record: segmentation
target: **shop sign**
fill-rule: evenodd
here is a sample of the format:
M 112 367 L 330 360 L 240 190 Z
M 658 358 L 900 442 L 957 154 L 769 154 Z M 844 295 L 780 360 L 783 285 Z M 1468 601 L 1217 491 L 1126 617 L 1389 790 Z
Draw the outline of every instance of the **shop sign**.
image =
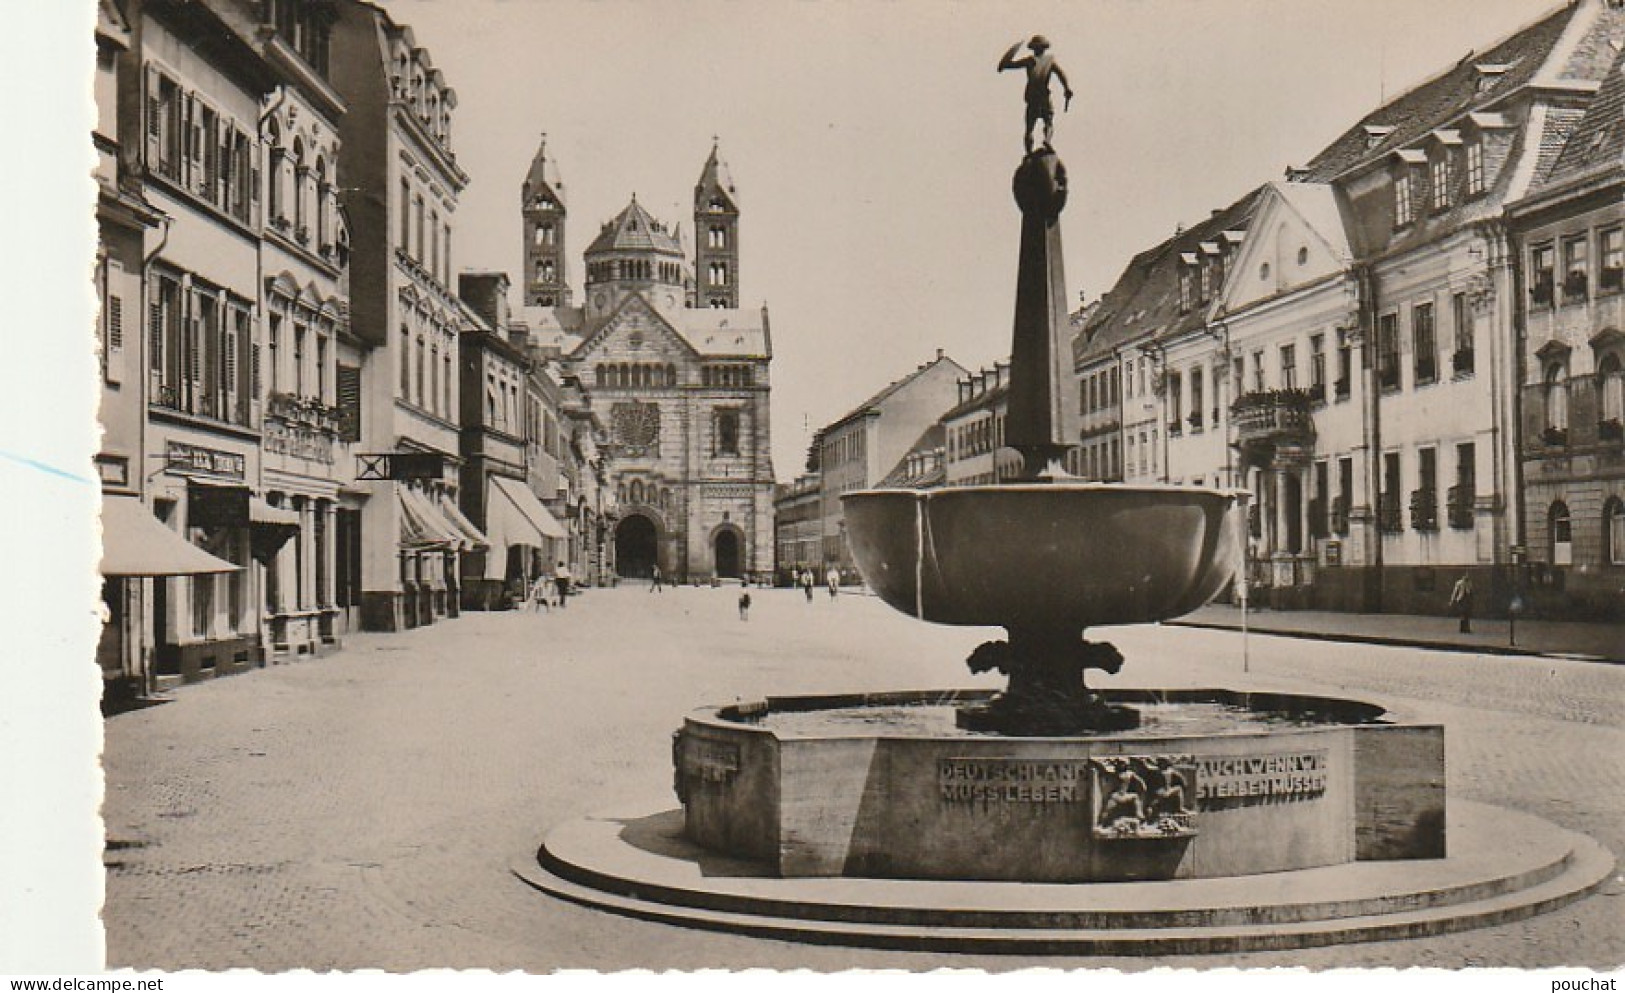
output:
M 168 471 L 180 474 L 199 474 L 241 480 L 246 478 L 246 457 L 239 453 L 211 449 L 170 440 L 166 448 L 166 467 Z

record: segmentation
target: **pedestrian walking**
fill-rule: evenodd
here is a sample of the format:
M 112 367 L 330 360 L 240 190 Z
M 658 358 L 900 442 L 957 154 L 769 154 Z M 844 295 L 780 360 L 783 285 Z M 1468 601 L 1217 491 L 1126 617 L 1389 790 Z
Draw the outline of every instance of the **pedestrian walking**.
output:
M 838 595 L 841 578 L 839 571 L 833 564 L 826 573 L 826 581 L 830 598 L 833 600 Z
M 1456 582 L 1452 590 L 1449 603 L 1452 609 L 1459 617 L 1459 633 L 1471 633 L 1471 624 L 1473 608 L 1473 586 L 1468 574 L 1464 572 Z
M 657 564 L 652 567 L 651 578 L 650 592 L 663 592 L 662 579 L 661 572 Z
M 549 599 L 551 583 L 550 579 L 542 575 L 538 575 L 531 584 L 528 593 L 528 601 L 530 608 L 533 612 L 539 612 L 545 609 L 550 609 Z
M 570 590 L 572 575 L 565 562 L 559 561 L 554 576 L 554 581 L 560 608 L 567 607 L 567 600 Z
M 810 568 L 805 568 L 801 574 L 799 580 L 808 603 L 812 602 L 815 582 L 814 576 Z
M 740 594 L 738 600 L 738 605 L 739 617 L 741 621 L 748 621 L 748 615 L 751 605 L 752 600 L 749 592 L 745 591 Z

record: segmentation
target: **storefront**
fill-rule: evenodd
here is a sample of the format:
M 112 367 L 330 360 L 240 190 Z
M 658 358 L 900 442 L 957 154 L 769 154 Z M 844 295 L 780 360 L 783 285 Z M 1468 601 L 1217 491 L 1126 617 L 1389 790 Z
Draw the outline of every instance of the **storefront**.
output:
M 551 575 L 556 561 L 563 558 L 567 532 L 523 481 L 494 475 L 487 477 L 485 501 L 486 516 L 484 532 L 489 545 L 482 554 L 469 556 L 464 567 L 464 603 L 472 609 L 498 609 L 515 599 L 523 597 L 531 582 L 537 575 Z

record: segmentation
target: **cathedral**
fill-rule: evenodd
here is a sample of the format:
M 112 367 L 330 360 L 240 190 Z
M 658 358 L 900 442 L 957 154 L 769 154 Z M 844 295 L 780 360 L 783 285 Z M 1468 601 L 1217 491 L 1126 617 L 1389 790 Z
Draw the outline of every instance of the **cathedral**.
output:
M 740 307 L 739 205 L 733 181 L 714 144 L 693 191 L 693 259 L 680 225 L 668 227 L 635 199 L 599 229 L 583 254 L 583 292 L 578 304 L 570 287 L 566 230 L 569 201 L 544 137 L 522 187 L 524 253 L 522 318 L 587 394 L 605 429 L 610 486 L 618 502 L 612 542 L 617 576 L 648 577 L 657 564 L 663 576 L 678 582 L 763 576 L 773 569 L 773 482 L 769 414 L 771 342 L 768 310 Z

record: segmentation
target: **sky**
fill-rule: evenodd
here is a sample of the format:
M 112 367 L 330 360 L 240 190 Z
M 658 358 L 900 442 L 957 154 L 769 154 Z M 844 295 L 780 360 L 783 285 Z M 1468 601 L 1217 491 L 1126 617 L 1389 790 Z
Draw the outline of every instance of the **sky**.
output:
M 470 181 L 457 214 L 457 266 L 521 273 L 519 188 L 543 132 L 566 187 L 571 281 L 580 295 L 582 248 L 632 197 L 692 235 L 692 191 L 715 136 L 739 186 L 742 306 L 769 305 L 774 348 L 772 407 L 775 472 L 784 481 L 802 471 L 809 434 L 942 350 L 969 369 L 991 364 L 1009 353 L 1019 221 L 1008 184 L 1021 155 L 1022 74 L 994 71 L 1009 44 L 1043 32 L 1077 93 L 1069 112 L 1057 114 L 1055 148 L 1067 166 L 1072 192 L 1062 225 L 1072 303 L 1105 292 L 1131 256 L 1303 162 L 1382 101 L 1552 10 L 1545 0 L 1091 0 L 991 3 L 575 0 L 381 0 L 397 21 L 408 25 L 459 94 L 452 142 Z

